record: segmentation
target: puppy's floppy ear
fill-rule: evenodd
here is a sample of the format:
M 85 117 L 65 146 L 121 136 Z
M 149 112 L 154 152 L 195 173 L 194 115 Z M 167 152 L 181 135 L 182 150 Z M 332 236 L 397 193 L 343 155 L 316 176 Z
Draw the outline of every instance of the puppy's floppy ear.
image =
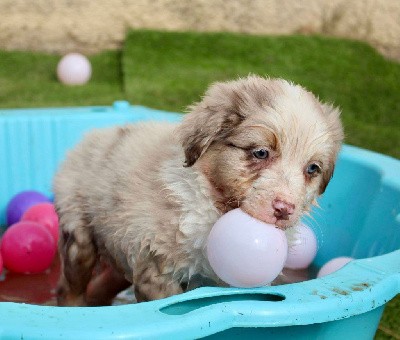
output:
M 325 171 L 322 175 L 322 179 L 321 183 L 319 187 L 319 193 L 320 195 L 324 193 L 326 189 L 326 188 L 333 176 L 335 166 L 333 161 L 329 166 L 328 170 Z
M 192 166 L 214 141 L 222 140 L 238 125 L 246 118 L 241 109 L 242 99 L 240 93 L 236 87 L 234 82 L 227 82 L 225 83 L 217 83 L 211 86 L 205 95 L 202 101 L 189 107 L 189 112 L 185 117 L 178 129 L 178 134 L 184 150 L 185 156 L 185 166 L 189 167 Z
M 327 127 L 327 132 L 329 135 L 332 142 L 331 148 L 329 156 L 329 160 L 328 169 L 323 173 L 322 177 L 322 181 L 320 185 L 319 192 L 320 194 L 324 193 L 329 182 L 333 176 L 336 160 L 342 144 L 344 137 L 343 127 L 340 118 L 340 110 L 332 105 L 323 103 L 321 104 L 323 112 L 326 116 L 328 128 Z

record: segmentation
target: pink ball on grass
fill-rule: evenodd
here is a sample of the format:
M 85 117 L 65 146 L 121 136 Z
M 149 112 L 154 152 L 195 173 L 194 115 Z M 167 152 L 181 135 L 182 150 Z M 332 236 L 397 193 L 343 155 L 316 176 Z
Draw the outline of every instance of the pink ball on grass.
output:
M 325 264 L 322 266 L 317 275 L 317 278 L 319 278 L 330 274 L 337 271 L 353 260 L 355 259 L 351 257 L 338 257 L 329 261 Z
M 59 221 L 58 216 L 55 210 L 54 204 L 48 202 L 40 203 L 33 206 L 28 209 L 22 216 L 21 221 L 29 221 L 36 222 L 46 227 L 49 231 L 53 237 L 56 245 L 58 241 L 59 235 Z
M 266 285 L 272 282 L 281 272 L 287 256 L 287 240 L 284 232 L 273 225 L 267 224 L 252 217 L 239 209 L 234 209 L 221 217 L 214 225 L 209 235 L 207 243 L 207 257 L 212 268 L 218 277 L 229 285 L 237 287 L 258 287 Z
M 44 271 L 50 267 L 56 253 L 55 243 L 52 235 L 45 227 L 35 222 L 26 221 L 22 221 L 11 226 L 7 229 L 2 238 L 0 250 L 4 262 L 4 266 L 11 271 L 18 273 L 39 273 Z
M 300 224 L 293 227 L 289 235 L 293 236 L 291 241 L 289 236 L 289 246 L 287 259 L 285 264 L 285 268 L 294 269 L 302 269 L 306 268 L 311 264 L 315 257 L 317 252 L 317 240 L 315 234 L 311 228 L 304 224 Z
M 77 53 L 70 53 L 61 58 L 57 66 L 57 76 L 60 82 L 67 85 L 81 85 L 86 83 L 90 79 L 92 71 L 90 62 L 86 57 L 81 54 Z
M 9 202 L 7 206 L 6 211 L 7 225 L 9 226 L 20 221 L 21 218 L 27 209 L 36 204 L 49 201 L 49 198 L 40 192 L 31 190 L 32 191 L 23 191 L 15 195 Z

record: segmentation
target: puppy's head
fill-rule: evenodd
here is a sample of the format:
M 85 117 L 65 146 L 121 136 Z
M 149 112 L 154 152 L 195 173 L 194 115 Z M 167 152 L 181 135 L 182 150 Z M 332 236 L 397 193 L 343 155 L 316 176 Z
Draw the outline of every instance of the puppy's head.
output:
M 179 129 L 180 138 L 185 152 L 186 166 L 196 166 L 202 171 L 211 183 L 216 204 L 223 212 L 239 207 L 257 219 L 285 228 L 296 224 L 303 213 L 308 211 L 318 195 L 323 193 L 333 173 L 335 161 L 343 138 L 343 132 L 339 117 L 339 110 L 329 105 L 320 103 L 315 96 L 301 87 L 280 79 L 268 79 L 253 76 L 235 81 L 214 84 L 206 93 L 202 101 L 190 107 L 190 112 L 185 118 Z

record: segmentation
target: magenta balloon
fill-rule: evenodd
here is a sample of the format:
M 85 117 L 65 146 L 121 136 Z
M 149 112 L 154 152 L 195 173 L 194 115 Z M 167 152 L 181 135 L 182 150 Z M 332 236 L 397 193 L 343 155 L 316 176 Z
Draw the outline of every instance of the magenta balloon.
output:
M 14 272 L 21 273 L 40 273 L 47 269 L 51 264 L 56 253 L 56 249 L 54 240 L 50 232 L 43 226 L 35 222 L 25 221 L 21 221 L 9 227 L 2 237 L 0 250 L 4 263 L 4 267 Z
M 57 246 L 59 235 L 59 221 L 58 216 L 55 210 L 54 204 L 49 202 L 45 202 L 34 205 L 28 209 L 26 211 L 21 218 L 21 221 L 29 221 L 36 222 L 41 224 L 49 230 L 53 237 L 55 241 L 55 246 Z
M 252 217 L 239 209 L 234 209 L 221 217 L 214 225 L 209 235 L 207 245 L 207 253 L 208 259 L 212 268 L 218 277 L 231 286 L 240 287 L 258 287 L 266 285 L 272 282 L 282 271 L 287 255 L 287 240 L 284 232 L 273 225 L 267 224 Z

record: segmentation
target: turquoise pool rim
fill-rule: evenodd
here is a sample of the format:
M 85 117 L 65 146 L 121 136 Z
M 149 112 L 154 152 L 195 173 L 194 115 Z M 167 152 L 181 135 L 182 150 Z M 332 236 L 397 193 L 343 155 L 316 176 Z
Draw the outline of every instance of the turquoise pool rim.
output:
M 210 336 L 227 330 L 290 327 L 328 324 L 336 321 L 348 319 L 351 327 L 351 319 L 364 315 L 372 315 L 368 322 L 378 323 L 384 305 L 400 292 L 400 252 L 398 248 L 383 254 L 353 261 L 337 272 L 323 278 L 285 285 L 252 289 L 222 288 L 200 288 L 190 292 L 161 300 L 138 304 L 106 307 L 64 307 L 40 306 L 17 303 L 0 302 L 0 339 L 58 339 L 79 339 L 84 338 L 105 339 L 126 338 L 189 339 Z M 0 176 L 0 183 L 10 179 L 16 164 L 28 156 L 31 166 L 15 175 L 21 183 L 11 183 L 1 191 L 8 198 L 23 187 L 49 192 L 49 179 L 66 149 L 75 143 L 86 129 L 143 120 L 163 120 L 176 122 L 182 119 L 180 115 L 117 102 L 113 107 L 57 108 L 14 110 L 0 110 L 0 131 L 3 137 L 0 141 L 0 149 L 9 156 L 13 158 Z M 340 160 L 345 163 L 352 162 L 377 174 L 379 193 L 389 189 L 393 192 L 400 193 L 400 161 L 387 156 L 344 144 L 340 154 Z M 69 135 L 65 145 L 57 140 L 45 154 L 50 157 L 49 168 L 43 169 L 43 177 L 33 176 L 28 181 L 25 177 L 30 168 L 43 163 L 42 155 L 31 144 L 26 147 L 21 143 L 34 140 L 37 135 L 53 142 L 65 127 Z M 391 211 L 392 231 L 400 230 L 400 200 Z M 379 226 L 378 233 L 385 233 L 385 226 Z M 13 156 L 10 147 L 18 151 Z M 357 338 L 363 338 L 359 333 Z

